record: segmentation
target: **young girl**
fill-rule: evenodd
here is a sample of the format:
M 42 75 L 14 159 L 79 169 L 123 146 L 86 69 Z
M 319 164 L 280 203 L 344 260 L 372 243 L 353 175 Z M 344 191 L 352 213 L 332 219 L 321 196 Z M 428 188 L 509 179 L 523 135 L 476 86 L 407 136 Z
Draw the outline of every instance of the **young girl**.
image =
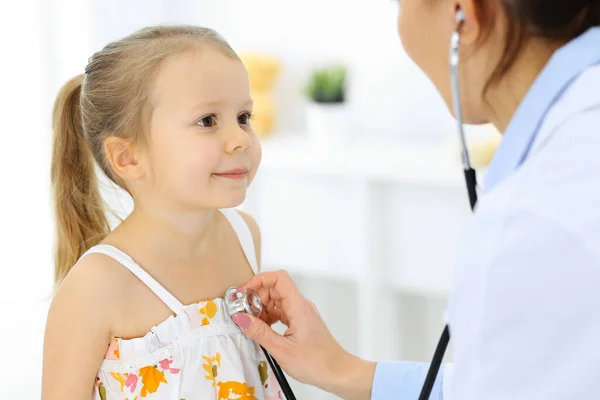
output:
M 49 311 L 44 346 L 42 398 L 46 400 L 83 399 L 278 399 L 283 397 L 260 348 L 242 333 L 226 314 L 222 299 L 227 287 L 240 285 L 257 272 L 260 261 L 260 240 L 258 227 L 252 217 L 231 208 L 242 203 L 261 159 L 261 148 L 250 124 L 252 104 L 245 67 L 230 47 L 214 30 L 190 26 L 149 27 L 106 46 L 90 59 L 84 73 L 68 81 L 59 93 L 55 104 L 53 125 L 54 137 L 51 178 L 53 187 L 57 221 L 56 274 L 57 290 Z M 131 195 L 135 203 L 132 213 L 111 233 L 98 188 L 95 166 Z

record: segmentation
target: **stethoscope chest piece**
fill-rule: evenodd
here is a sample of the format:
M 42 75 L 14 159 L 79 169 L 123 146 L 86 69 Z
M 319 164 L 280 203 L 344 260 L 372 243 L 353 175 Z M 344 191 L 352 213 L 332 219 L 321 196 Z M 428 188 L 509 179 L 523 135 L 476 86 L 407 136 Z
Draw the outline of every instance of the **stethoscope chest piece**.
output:
M 253 290 L 248 289 L 241 293 L 237 293 L 237 287 L 233 286 L 226 291 L 224 299 L 225 308 L 230 318 L 235 314 L 239 312 L 244 312 L 252 315 L 256 317 L 260 316 L 262 312 L 262 303 L 257 293 Z
M 248 289 L 240 293 L 237 293 L 237 287 L 233 286 L 226 291 L 224 298 L 224 307 L 230 319 L 235 313 L 243 312 L 258 317 L 261 315 L 263 307 L 262 302 L 257 293 L 253 290 Z M 287 400 L 297 400 L 281 368 L 269 353 L 261 346 L 262 349 L 274 375 L 277 380 L 286 399 Z

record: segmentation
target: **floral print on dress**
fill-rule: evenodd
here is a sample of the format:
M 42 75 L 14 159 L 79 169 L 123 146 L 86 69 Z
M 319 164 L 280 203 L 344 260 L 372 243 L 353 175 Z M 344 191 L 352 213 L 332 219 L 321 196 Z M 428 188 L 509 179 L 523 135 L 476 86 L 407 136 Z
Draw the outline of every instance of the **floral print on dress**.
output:
M 97 387 L 98 393 L 100 400 L 107 400 L 106 389 L 103 382 L 99 381 L 99 378 L 96 378 L 97 382 Z
M 215 400 L 284 400 L 281 390 L 259 346 L 246 337 L 233 323 L 225 313 L 222 298 L 186 306 L 185 313 L 171 318 L 153 328 L 145 337 L 133 339 L 113 339 L 107 348 L 105 362 L 99 371 L 95 391 L 95 400 L 154 400 L 196 398 Z M 160 355 L 157 361 L 139 365 L 139 360 L 147 359 L 152 354 L 165 354 L 163 350 L 168 350 L 168 356 Z M 173 351 L 171 346 L 175 342 L 182 351 Z
M 109 345 L 105 357 L 105 359 L 112 360 L 116 360 L 120 359 L 119 343 L 119 339 L 117 338 L 113 338 L 113 339 Z
M 267 400 L 284 400 L 284 396 L 274 375 L 269 373 L 269 368 L 266 360 L 261 360 L 258 365 L 258 369 L 261 382 L 265 396 L 264 399 Z
M 216 316 L 217 312 L 217 307 L 214 301 L 213 300 L 209 300 L 201 303 L 200 312 L 205 316 L 202 320 L 202 326 L 205 326 L 210 324 L 210 319 L 214 318 Z
M 203 356 L 202 358 L 207 362 L 201 367 L 208 373 L 204 378 L 212 381 L 212 386 L 216 386 L 216 379 L 218 375 L 218 368 L 220 367 L 220 363 L 221 357 L 218 351 L 214 357 Z
M 180 373 L 180 369 L 170 367 L 174 360 L 168 359 L 163 359 L 156 365 L 145 366 L 141 368 L 135 373 L 130 373 L 110 372 L 109 374 L 118 385 L 118 389 L 123 395 L 132 396 L 131 399 L 137 399 L 137 395 L 144 399 L 150 394 L 156 393 L 162 385 L 168 384 L 167 376 L 172 376 Z M 99 381 L 97 385 L 99 395 L 101 400 L 107 400 L 105 382 Z
M 268 384 L 266 383 L 268 379 L 268 371 L 267 362 L 263 360 L 262 362 L 261 360 L 258 366 L 259 375 L 261 380 L 262 385 Z
M 246 382 L 229 381 L 227 382 L 218 382 L 219 389 L 218 396 L 218 400 L 258 400 L 254 395 L 254 387 L 249 387 Z
M 161 383 L 168 383 L 165 377 L 164 372 L 159 369 L 155 366 L 149 366 L 141 369 L 140 374 L 142 381 L 143 386 L 140 393 L 141 397 L 145 397 L 149 393 L 155 393 L 158 389 Z

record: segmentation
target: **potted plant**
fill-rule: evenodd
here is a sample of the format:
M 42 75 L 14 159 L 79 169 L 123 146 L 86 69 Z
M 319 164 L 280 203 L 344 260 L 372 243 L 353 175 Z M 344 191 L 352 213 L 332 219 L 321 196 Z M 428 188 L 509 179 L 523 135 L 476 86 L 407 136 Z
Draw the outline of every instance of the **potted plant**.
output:
M 306 87 L 306 95 L 309 101 L 306 114 L 307 132 L 312 145 L 321 148 L 341 144 L 347 136 L 349 112 L 346 102 L 346 87 L 347 71 L 345 66 L 339 65 L 334 65 L 325 67 L 314 69 L 311 74 Z

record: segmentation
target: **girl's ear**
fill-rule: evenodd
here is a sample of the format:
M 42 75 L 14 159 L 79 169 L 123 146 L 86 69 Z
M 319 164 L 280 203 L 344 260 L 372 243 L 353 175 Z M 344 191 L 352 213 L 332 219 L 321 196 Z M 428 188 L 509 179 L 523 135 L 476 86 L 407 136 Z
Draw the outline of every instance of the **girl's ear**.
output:
M 132 140 L 120 138 L 113 136 L 109 136 L 105 141 L 104 145 L 107 161 L 113 172 L 124 181 L 138 179 L 144 175 L 144 170 L 140 162 L 137 152 L 137 148 L 135 144 Z

